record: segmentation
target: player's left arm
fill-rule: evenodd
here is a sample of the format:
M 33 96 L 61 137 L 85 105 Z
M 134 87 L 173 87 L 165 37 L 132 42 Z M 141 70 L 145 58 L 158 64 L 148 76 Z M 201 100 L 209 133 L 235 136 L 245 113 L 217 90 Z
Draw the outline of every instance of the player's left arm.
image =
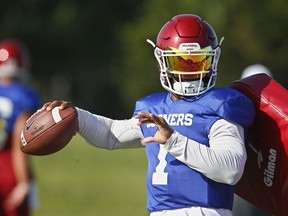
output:
M 245 164 L 247 158 L 244 140 L 244 130 L 242 126 L 237 124 L 232 123 L 222 119 L 214 123 L 209 134 L 209 147 L 188 138 L 176 132 L 174 132 L 166 143 L 164 147 L 168 151 L 179 160 L 213 180 L 219 182 L 234 185 L 239 181 L 243 173 Z
M 9 195 L 7 201 L 10 206 L 15 207 L 19 206 L 24 200 L 27 195 L 28 195 L 29 189 L 29 184 L 30 172 L 29 168 L 28 159 L 26 155 L 20 150 L 20 140 L 19 138 L 24 125 L 26 121 L 32 113 L 28 112 L 22 112 L 17 118 L 15 123 L 14 125 L 12 137 L 12 153 L 13 169 L 14 167 L 17 183 L 17 184 Z
M 164 145 L 165 149 L 176 158 L 190 167 L 200 172 L 209 178 L 215 181 L 228 184 L 236 184 L 242 176 L 247 156 L 246 153 L 244 141 L 244 130 L 242 126 L 237 124 L 232 123 L 223 119 L 217 121 L 211 128 L 209 135 L 209 147 L 186 137 L 173 130 L 166 122 L 164 118 L 148 113 L 139 113 L 135 117 L 141 119 L 138 124 L 153 123 L 157 124 L 157 130 L 154 136 L 146 138 L 142 141 L 147 143 L 152 142 L 157 142 Z

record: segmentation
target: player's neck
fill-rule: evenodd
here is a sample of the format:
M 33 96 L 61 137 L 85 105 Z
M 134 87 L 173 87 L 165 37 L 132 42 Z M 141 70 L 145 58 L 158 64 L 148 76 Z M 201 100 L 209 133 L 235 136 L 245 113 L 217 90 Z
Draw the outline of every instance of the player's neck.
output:
M 172 100 L 175 101 L 181 99 L 182 96 L 172 93 Z

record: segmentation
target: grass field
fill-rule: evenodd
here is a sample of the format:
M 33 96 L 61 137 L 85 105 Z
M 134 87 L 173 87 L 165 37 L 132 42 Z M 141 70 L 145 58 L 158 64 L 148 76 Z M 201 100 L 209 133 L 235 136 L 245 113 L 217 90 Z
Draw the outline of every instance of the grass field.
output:
M 33 216 L 103 216 L 147 216 L 146 203 L 145 180 L 147 161 L 146 163 L 145 149 L 135 149 L 110 151 L 102 149 L 95 148 L 87 144 L 77 135 L 64 149 L 54 154 L 47 156 L 32 156 L 31 159 L 36 176 L 39 200 L 39 207 L 33 212 Z

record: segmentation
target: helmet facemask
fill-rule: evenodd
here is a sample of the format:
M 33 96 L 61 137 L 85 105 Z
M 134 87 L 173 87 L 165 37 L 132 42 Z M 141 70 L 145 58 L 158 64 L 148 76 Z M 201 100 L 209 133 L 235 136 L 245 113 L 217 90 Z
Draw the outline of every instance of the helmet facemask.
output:
M 210 46 L 201 49 L 199 43 L 184 43 L 179 45 L 179 48 L 169 47 L 165 50 L 155 47 L 154 54 L 157 60 L 159 65 L 160 75 L 160 81 L 163 87 L 167 90 L 178 95 L 187 96 L 196 96 L 205 92 L 214 86 L 215 86 L 217 74 L 217 66 L 220 55 L 220 49 L 219 45 L 215 50 Z
M 22 79 L 24 80 L 28 74 L 28 71 L 23 67 L 19 67 L 15 59 L 10 59 L 5 62 L 5 63 L 0 65 L 0 78 L 7 77 L 11 77 L 18 78 L 22 80 Z

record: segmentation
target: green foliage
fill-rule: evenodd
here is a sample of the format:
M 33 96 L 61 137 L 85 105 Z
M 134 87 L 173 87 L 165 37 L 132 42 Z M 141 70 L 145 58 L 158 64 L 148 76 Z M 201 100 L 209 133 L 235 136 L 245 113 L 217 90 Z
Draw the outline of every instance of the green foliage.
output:
M 33 74 L 39 82 L 38 86 L 45 100 L 60 99 L 72 100 L 75 104 L 97 113 L 117 118 L 129 117 L 133 111 L 135 99 L 155 91 L 162 91 L 152 47 L 146 41 L 147 37 L 154 42 L 158 33 L 163 24 L 176 14 L 185 13 L 192 13 L 197 14 L 210 23 L 215 30 L 219 39 L 223 36 L 225 37 L 222 47 L 222 54 L 219 64 L 219 73 L 217 86 L 225 86 L 232 81 L 239 78 L 243 69 L 250 64 L 261 63 L 269 67 L 277 80 L 284 86 L 288 86 L 286 71 L 287 63 L 285 54 L 288 47 L 288 33 L 287 29 L 288 13 L 288 2 L 284 0 L 278 0 L 274 2 L 266 0 L 217 0 L 213 1 L 209 0 L 141 0 L 136 2 L 131 0 L 115 1 L 103 1 L 55 0 L 46 1 L 26 0 L 19 0 L 16 5 L 13 1 L 4 1 L 0 8 L 0 38 L 11 37 L 17 37 L 23 40 L 31 49 Z
M 123 90 L 123 94 L 133 99 L 138 95 L 142 95 L 149 90 L 154 91 L 159 82 L 154 77 L 155 66 L 156 60 L 150 61 L 154 58 L 152 50 L 148 50 L 142 41 L 149 37 L 155 41 L 157 34 L 164 23 L 173 16 L 179 13 L 192 13 L 197 14 L 209 22 L 216 32 L 219 40 L 223 35 L 225 38 L 222 48 L 222 56 L 220 60 L 218 74 L 218 86 L 225 86 L 239 77 L 243 69 L 251 64 L 261 63 L 269 67 L 274 74 L 276 79 L 284 86 L 288 86 L 286 73 L 285 73 L 287 65 L 284 59 L 284 53 L 287 48 L 288 40 L 286 27 L 288 19 L 287 8 L 288 4 L 287 1 L 282 0 L 272 4 L 271 1 L 263 1 L 257 0 L 252 2 L 247 0 L 245 1 L 206 1 L 200 0 L 188 1 L 183 1 L 163 0 L 155 1 L 149 0 L 143 9 L 141 15 L 133 22 L 128 23 L 122 32 L 122 40 L 120 44 L 124 45 L 124 71 L 130 75 L 133 70 L 133 77 L 129 76 L 129 82 Z M 152 70 L 151 63 L 154 67 Z M 135 86 L 139 87 L 137 90 Z

